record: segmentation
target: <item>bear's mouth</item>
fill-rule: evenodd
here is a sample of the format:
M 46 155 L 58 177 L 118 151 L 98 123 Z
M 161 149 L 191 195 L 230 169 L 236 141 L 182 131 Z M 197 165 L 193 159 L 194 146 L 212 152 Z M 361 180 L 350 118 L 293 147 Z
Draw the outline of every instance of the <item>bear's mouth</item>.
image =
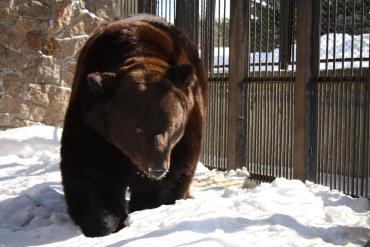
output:
M 168 173 L 168 169 L 160 167 L 161 168 L 155 167 L 149 167 L 147 173 L 148 177 L 154 180 L 160 180 L 164 178 L 167 174 Z

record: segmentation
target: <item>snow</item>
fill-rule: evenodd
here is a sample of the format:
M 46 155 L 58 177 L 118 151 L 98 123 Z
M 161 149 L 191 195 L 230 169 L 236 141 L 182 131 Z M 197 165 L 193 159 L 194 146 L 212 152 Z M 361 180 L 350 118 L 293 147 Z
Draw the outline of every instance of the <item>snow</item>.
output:
M 167 205 L 154 209 L 135 212 L 130 215 L 130 225 L 119 232 L 102 238 L 85 238 L 78 227 L 73 224 L 66 211 L 59 169 L 59 144 L 61 129 L 48 126 L 33 126 L 4 131 L 0 132 L 0 246 L 156 246 L 333 246 L 337 245 L 354 246 L 363 246 L 370 238 L 370 202 L 365 198 L 354 199 L 337 191 L 331 191 L 326 187 L 309 182 L 303 183 L 296 180 L 276 179 L 272 184 L 264 183 L 257 185 L 248 179 L 248 172 L 245 168 L 231 172 L 210 171 L 199 162 L 192 189 L 193 199 L 177 201 L 175 205 Z

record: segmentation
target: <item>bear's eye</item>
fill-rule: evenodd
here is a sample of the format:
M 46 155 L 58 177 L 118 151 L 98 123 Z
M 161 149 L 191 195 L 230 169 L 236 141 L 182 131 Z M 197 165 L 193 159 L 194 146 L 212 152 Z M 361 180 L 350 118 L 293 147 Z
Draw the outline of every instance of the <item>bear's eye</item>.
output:
M 137 127 L 136 129 L 135 127 L 135 133 L 138 134 L 143 134 L 143 129 Z

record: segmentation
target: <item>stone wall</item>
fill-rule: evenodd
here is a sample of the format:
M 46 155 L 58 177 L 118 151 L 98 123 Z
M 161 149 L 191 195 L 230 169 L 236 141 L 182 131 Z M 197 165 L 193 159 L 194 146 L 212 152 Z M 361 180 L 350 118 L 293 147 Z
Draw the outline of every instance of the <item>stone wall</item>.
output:
M 65 112 L 69 97 L 71 85 L 79 51 L 91 33 L 101 24 L 113 16 L 113 1 L 99 0 L 0 0 L 0 129 L 41 123 L 58 126 L 62 126 Z

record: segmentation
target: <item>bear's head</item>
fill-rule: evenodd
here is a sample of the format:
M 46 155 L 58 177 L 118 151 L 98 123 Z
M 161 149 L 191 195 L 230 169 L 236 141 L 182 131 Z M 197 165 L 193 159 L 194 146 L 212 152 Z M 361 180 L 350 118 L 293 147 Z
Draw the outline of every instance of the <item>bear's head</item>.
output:
M 142 70 L 131 71 L 130 73 L 124 72 L 113 73 L 107 72 L 89 74 L 87 80 L 86 95 L 88 95 L 82 103 L 83 116 L 87 124 L 127 156 L 139 170 L 153 179 L 157 180 L 163 178 L 169 169 L 171 153 L 176 144 L 181 140 L 194 105 L 194 97 L 193 92 L 198 82 L 191 64 L 170 67 L 162 73 L 149 73 Z

